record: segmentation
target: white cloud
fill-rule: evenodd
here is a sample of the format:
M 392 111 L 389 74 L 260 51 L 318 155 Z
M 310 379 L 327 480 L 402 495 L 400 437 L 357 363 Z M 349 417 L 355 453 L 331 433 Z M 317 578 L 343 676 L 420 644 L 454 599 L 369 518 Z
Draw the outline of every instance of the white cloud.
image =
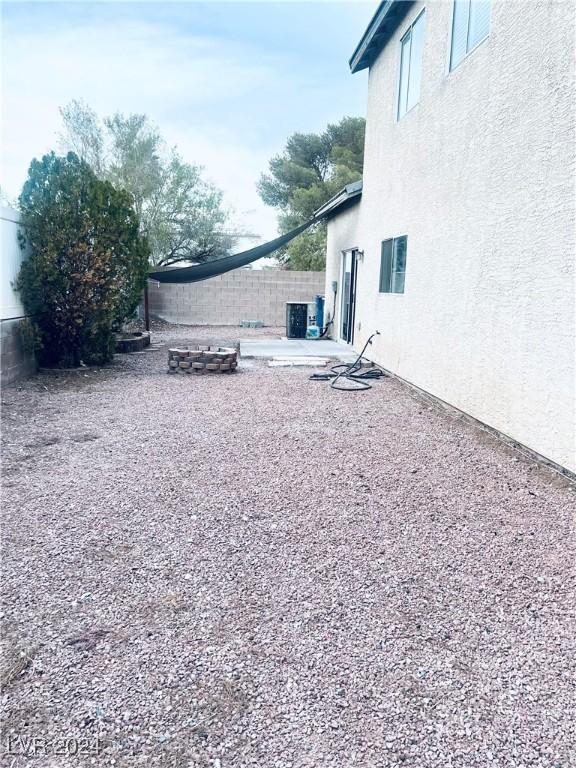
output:
M 111 8 L 109 4 L 24 4 L 14 17 L 7 13 L 3 31 L 2 100 L 0 182 L 4 191 L 16 197 L 22 185 L 31 159 L 57 147 L 61 123 L 58 108 L 73 99 L 82 98 L 102 117 L 117 111 L 146 113 L 162 132 L 169 144 L 176 144 L 186 160 L 204 165 L 207 174 L 224 192 L 246 227 L 267 238 L 276 235 L 276 213 L 262 204 L 255 187 L 260 174 L 293 130 L 320 130 L 327 121 L 361 111 L 350 98 L 351 83 L 345 99 L 341 89 L 346 85 L 344 51 L 342 55 L 342 75 L 333 73 L 324 53 L 319 53 L 317 65 L 311 70 L 306 58 L 317 43 L 303 27 L 300 40 L 294 37 L 302 15 L 287 16 L 286 4 L 278 6 L 276 35 L 284 36 L 282 22 L 295 25 L 286 31 L 286 45 L 255 38 L 255 15 L 246 19 L 244 30 L 217 28 L 213 35 L 198 31 L 190 11 L 179 15 L 170 4 L 156 4 L 150 16 L 143 10 L 153 6 L 148 3 Z M 267 39 L 269 17 L 260 21 Z M 333 20 L 334 34 L 341 34 L 341 24 Z M 324 48 L 332 49 L 329 31 Z
M 249 98 L 254 89 L 270 88 L 274 81 L 273 69 L 244 64 L 218 41 L 176 35 L 169 27 L 124 22 L 113 29 L 97 25 L 69 28 L 47 35 L 42 32 L 27 32 L 10 37 L 4 41 L 1 178 L 3 190 L 15 197 L 24 181 L 30 159 L 57 147 L 61 124 L 58 107 L 82 96 L 101 116 L 115 112 L 146 112 L 160 128 L 169 143 L 177 145 L 186 159 L 205 165 L 208 175 L 226 192 L 227 200 L 239 212 L 252 210 L 245 224 L 267 236 L 275 233 L 275 215 L 262 204 L 255 190 L 258 170 L 266 167 L 269 151 L 239 147 L 238 131 L 231 131 L 226 124 L 219 130 L 206 116 L 212 107 L 220 118 L 222 104 Z M 200 120 L 194 115 L 199 104 L 204 116 Z

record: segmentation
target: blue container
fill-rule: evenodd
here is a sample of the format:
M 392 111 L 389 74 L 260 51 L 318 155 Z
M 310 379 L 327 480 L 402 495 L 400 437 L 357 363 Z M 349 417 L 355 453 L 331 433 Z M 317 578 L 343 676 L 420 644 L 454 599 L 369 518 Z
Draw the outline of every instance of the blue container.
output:
M 324 328 L 324 313 L 325 297 L 322 295 L 316 295 L 315 301 L 316 305 L 316 325 L 320 330 L 320 334 Z
M 320 335 L 320 331 L 319 327 L 315 325 L 312 325 L 307 327 L 306 338 L 311 339 L 318 339 Z

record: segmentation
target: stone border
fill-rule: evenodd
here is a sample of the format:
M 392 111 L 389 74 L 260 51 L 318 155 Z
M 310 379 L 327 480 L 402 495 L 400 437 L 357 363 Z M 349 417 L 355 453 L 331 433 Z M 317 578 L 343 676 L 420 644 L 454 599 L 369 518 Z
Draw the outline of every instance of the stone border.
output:
M 151 333 L 147 331 L 145 332 L 138 332 L 131 334 L 119 335 L 116 339 L 116 344 L 115 349 L 116 353 L 130 353 L 142 351 L 150 345 Z
M 217 373 L 231 373 L 236 370 L 238 354 L 236 349 L 227 347 L 203 345 L 198 345 L 190 349 L 181 349 L 175 348 L 169 349 L 168 360 L 168 373 L 173 374 L 179 373 L 194 374 Z

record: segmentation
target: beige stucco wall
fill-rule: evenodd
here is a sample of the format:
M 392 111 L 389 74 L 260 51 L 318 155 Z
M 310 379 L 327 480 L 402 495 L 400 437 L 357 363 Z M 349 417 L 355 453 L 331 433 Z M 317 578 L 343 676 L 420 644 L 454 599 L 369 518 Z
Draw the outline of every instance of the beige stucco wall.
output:
M 358 202 L 352 206 L 346 209 L 341 213 L 329 220 L 327 230 L 327 247 L 325 297 L 325 323 L 330 319 L 334 322 L 330 329 L 330 335 L 334 338 L 339 338 L 340 316 L 340 304 L 341 260 L 343 251 L 357 248 L 359 236 L 358 228 L 359 224 L 360 203 Z M 335 307 L 334 296 L 332 285 L 333 281 L 338 282 L 338 289 Z
M 569 2 L 492 0 L 491 34 L 455 71 L 447 73 L 452 3 L 435 1 L 427 6 L 420 103 L 397 123 L 395 119 L 400 37 L 424 4 L 417 3 L 370 70 L 364 184 L 356 244 L 366 252 L 358 274 L 356 349 L 375 328 L 382 333 L 371 349 L 376 360 L 400 376 L 571 470 L 576 470 L 575 439 L 574 144 L 574 64 L 573 4 Z M 406 284 L 404 295 L 378 294 L 380 245 L 383 238 L 408 235 Z

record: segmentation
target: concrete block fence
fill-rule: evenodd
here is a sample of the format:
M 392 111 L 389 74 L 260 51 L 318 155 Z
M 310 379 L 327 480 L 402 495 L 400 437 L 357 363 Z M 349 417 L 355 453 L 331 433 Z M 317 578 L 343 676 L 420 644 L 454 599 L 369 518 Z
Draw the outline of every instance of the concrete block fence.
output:
M 22 319 L 6 320 L 1 319 L 0 324 L 0 381 L 3 386 L 16 382 L 35 373 L 37 367 L 34 354 L 26 346 L 22 332 Z
M 240 269 L 201 282 L 188 284 L 161 284 L 155 281 L 149 281 L 150 313 L 169 322 L 196 325 L 238 325 L 245 320 L 259 320 L 268 326 L 285 326 L 285 306 L 288 301 L 313 301 L 317 294 L 323 294 L 325 289 L 325 273 L 276 270 L 252 270 Z

